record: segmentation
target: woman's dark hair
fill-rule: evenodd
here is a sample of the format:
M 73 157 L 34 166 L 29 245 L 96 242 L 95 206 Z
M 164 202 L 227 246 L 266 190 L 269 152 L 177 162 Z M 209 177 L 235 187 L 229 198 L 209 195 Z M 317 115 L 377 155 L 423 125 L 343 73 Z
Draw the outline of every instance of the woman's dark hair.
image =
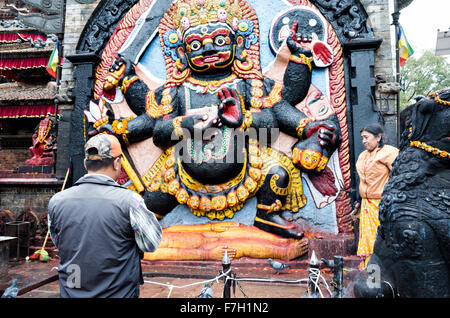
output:
M 366 126 L 362 129 L 361 129 L 360 133 L 362 133 L 364 131 L 368 132 L 375 136 L 377 136 L 381 135 L 381 138 L 378 147 L 381 148 L 384 146 L 385 142 L 385 133 L 383 127 L 377 123 L 373 123 Z

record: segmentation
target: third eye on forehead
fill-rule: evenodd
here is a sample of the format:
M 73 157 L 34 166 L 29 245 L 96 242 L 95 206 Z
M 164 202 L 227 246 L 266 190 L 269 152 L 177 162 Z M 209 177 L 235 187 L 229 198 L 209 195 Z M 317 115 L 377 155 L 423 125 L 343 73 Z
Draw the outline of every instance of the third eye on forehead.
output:
M 205 26 L 198 26 L 194 28 L 189 30 L 185 35 L 184 40 L 187 44 L 194 40 L 198 40 L 202 42 L 205 38 L 213 38 L 217 36 L 218 35 L 222 35 L 226 36 L 231 35 L 229 34 L 233 32 L 226 25 L 223 24 L 212 26 L 211 25 Z

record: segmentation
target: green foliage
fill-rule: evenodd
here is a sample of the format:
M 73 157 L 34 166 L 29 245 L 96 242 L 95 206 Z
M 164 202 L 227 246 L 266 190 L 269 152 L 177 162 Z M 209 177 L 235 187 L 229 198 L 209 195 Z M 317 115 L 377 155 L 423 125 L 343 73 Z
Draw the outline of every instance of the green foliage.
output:
M 420 58 L 416 59 L 413 57 L 409 58 L 401 69 L 400 76 L 401 91 L 400 96 L 400 109 L 403 109 L 414 102 L 414 97 L 421 95 L 427 96 L 430 93 L 443 88 L 450 87 L 450 65 L 444 57 L 434 55 L 434 53 L 430 51 L 426 51 Z

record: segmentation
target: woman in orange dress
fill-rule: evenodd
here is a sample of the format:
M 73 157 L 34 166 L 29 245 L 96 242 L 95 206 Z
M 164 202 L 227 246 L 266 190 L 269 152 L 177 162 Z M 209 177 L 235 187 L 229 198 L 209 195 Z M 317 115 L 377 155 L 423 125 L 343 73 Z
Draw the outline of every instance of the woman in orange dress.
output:
M 359 190 L 361 198 L 361 203 L 359 233 L 359 240 L 357 254 L 362 260 L 360 266 L 361 270 L 366 267 L 370 257 L 373 253 L 373 249 L 379 224 L 379 204 L 384 187 L 389 178 L 389 174 L 392 168 L 392 164 L 398 154 L 398 149 L 392 146 L 384 144 L 384 129 L 378 124 L 371 124 L 361 129 L 361 136 L 363 145 L 366 150 L 362 152 L 359 156 L 356 164 L 356 168 L 360 179 Z

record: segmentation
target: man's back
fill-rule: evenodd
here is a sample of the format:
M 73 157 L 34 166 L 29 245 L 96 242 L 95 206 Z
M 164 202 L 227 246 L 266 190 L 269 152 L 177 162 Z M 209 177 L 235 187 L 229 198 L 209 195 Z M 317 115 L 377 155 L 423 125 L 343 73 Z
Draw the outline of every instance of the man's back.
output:
M 140 262 L 134 231 L 131 225 L 129 211 L 131 197 L 135 194 L 131 191 L 120 187 L 111 179 L 105 176 L 88 174 L 83 177 L 71 188 L 57 194 L 49 201 L 49 216 L 51 220 L 51 233 L 60 254 L 60 263 L 58 269 L 60 277 L 60 289 L 61 297 L 133 297 L 142 280 Z

